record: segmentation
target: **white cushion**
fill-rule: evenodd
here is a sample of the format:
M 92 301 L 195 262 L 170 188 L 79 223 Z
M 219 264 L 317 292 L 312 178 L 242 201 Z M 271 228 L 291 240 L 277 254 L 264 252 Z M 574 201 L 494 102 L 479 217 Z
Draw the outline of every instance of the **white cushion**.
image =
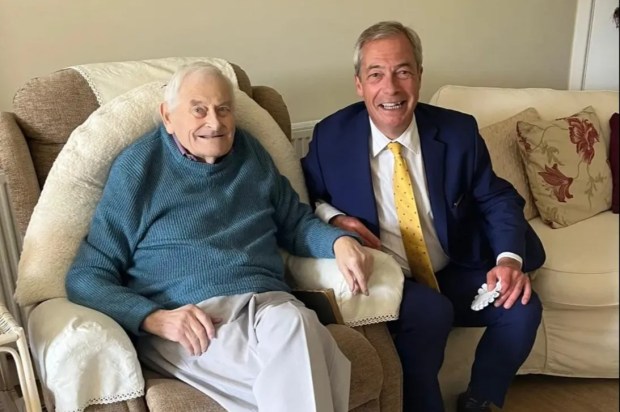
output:
M 352 327 L 395 320 L 398 318 L 404 280 L 404 276 L 400 267 L 393 257 L 383 252 L 368 248 L 366 249 L 374 257 L 373 270 L 368 282 L 369 295 L 352 295 L 334 259 L 318 259 L 290 256 L 286 257 L 287 274 L 293 277 L 293 287 L 306 290 L 329 288 L 333 289 L 345 324 Z
M 563 228 L 553 229 L 543 223 L 540 217 L 529 221 L 545 247 L 547 257 L 543 266 L 536 272 L 533 282 L 533 286 L 546 306 L 587 307 L 617 307 L 619 303 L 619 269 L 618 258 L 619 236 L 618 232 L 619 215 L 608 211 Z

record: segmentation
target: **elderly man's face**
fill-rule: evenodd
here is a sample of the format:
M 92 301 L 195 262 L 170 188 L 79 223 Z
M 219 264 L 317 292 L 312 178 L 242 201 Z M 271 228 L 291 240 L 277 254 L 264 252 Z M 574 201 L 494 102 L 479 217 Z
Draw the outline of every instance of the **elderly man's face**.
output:
M 231 150 L 233 144 L 235 129 L 235 121 L 233 109 L 233 97 L 224 79 L 219 76 L 197 72 L 189 75 L 185 78 L 180 88 L 176 107 L 170 109 L 166 103 L 161 104 L 161 115 L 167 132 L 175 135 L 183 147 L 194 156 L 206 162 L 212 164 Z

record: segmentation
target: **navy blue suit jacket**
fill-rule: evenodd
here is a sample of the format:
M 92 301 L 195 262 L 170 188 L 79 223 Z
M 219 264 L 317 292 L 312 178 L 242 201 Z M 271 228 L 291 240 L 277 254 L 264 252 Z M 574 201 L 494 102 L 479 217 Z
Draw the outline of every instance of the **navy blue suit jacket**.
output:
M 425 104 L 418 103 L 415 112 L 435 229 L 443 249 L 452 262 L 470 268 L 491 269 L 499 253 L 508 251 L 519 255 L 524 259 L 523 271 L 528 272 L 541 266 L 545 259 L 545 253 L 540 240 L 525 219 L 523 212 L 524 200 L 508 182 L 496 176 L 492 169 L 487 148 L 479 134 L 476 120 L 470 115 Z M 370 125 L 368 113 L 362 101 L 334 113 L 316 125 L 308 154 L 302 161 L 307 186 L 312 204 L 318 199 L 324 200 L 348 215 L 358 217 L 375 235 L 379 236 L 379 225 L 370 167 Z

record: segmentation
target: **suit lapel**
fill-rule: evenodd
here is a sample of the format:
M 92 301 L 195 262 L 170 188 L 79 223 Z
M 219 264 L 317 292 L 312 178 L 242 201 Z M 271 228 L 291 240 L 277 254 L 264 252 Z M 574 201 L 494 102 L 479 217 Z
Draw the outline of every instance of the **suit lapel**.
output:
M 435 229 L 441 244 L 444 250 L 449 250 L 448 245 L 448 236 L 446 215 L 445 188 L 444 174 L 445 168 L 445 143 L 439 140 L 438 129 L 436 125 L 416 109 L 416 122 L 420 138 L 421 147 L 431 207 L 433 215 Z
M 370 167 L 370 126 L 368 114 L 367 110 L 363 110 L 355 117 L 351 128 L 345 140 L 344 149 L 349 152 L 350 156 L 345 157 L 345 163 L 342 169 L 345 173 L 350 174 L 347 180 L 350 186 L 348 190 L 351 199 L 354 199 L 354 204 L 361 206 L 363 217 L 369 228 L 375 235 L 379 236 L 379 226 Z

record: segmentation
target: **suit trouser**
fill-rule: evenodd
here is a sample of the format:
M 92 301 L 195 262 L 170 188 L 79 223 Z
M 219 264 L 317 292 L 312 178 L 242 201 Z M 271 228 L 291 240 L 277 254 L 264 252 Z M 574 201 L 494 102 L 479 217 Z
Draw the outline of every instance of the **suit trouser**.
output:
M 141 360 L 155 371 L 176 377 L 208 395 L 230 412 L 245 411 L 286 412 L 294 411 L 307 412 L 346 412 L 348 407 L 350 384 L 350 362 L 340 351 L 328 330 L 319 322 L 314 312 L 306 308 L 290 294 L 283 292 L 268 292 L 259 294 L 248 294 L 214 298 L 201 302 L 198 306 L 211 316 L 222 318 L 222 323 L 217 326 L 216 338 L 212 340 L 206 352 L 199 356 L 190 356 L 181 345 L 155 336 L 144 337 L 140 339 L 138 350 Z
M 478 399 L 491 401 L 499 407 L 503 406 L 505 395 L 514 376 L 531 351 L 541 319 L 542 307 L 537 295 L 533 293 L 528 305 L 522 305 L 519 300 L 508 310 L 491 305 L 478 312 L 471 310 L 470 305 L 480 286 L 486 282 L 486 270 L 473 270 L 450 265 L 436 274 L 442 294 L 407 279 L 405 285 L 399 320 L 392 322 L 389 326 L 395 337 L 395 344 L 403 365 L 404 385 L 404 411 L 427 412 L 444 411 L 437 375 L 443 361 L 447 338 L 452 326 L 467 327 L 487 327 L 477 347 L 469 385 L 472 394 Z

